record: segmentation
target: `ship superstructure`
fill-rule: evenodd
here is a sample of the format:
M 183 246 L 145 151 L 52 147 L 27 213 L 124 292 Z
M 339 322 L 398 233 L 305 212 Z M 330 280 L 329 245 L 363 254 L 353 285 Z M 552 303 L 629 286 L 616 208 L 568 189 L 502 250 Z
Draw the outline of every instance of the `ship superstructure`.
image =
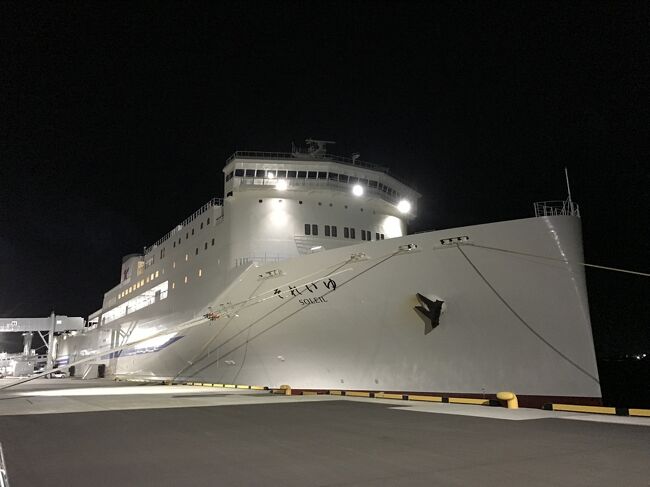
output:
M 224 165 L 225 198 L 211 200 L 142 253 L 124 257 L 119 284 L 105 294 L 102 308 L 89 318 L 90 327 L 82 334 L 59 341 L 57 364 L 64 365 L 109 349 L 99 360 L 109 375 L 138 378 L 201 380 L 319 389 L 340 388 L 375 390 L 475 393 L 514 390 L 523 395 L 600 398 L 584 277 L 580 225 L 575 206 L 538 205 L 535 218 L 408 235 L 405 224 L 416 214 L 419 194 L 383 168 L 360 161 L 357 155 L 347 159 L 328 154 L 325 141 L 308 140 L 308 150 L 287 153 L 238 151 Z

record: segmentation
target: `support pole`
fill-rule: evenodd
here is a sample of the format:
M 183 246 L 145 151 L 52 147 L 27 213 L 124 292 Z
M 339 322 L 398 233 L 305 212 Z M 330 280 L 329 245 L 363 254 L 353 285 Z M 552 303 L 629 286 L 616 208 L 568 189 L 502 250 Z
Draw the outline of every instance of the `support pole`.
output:
M 50 317 L 51 319 L 51 326 L 48 338 L 47 364 L 46 368 L 49 370 L 53 367 L 54 360 L 53 359 L 53 350 L 54 336 L 56 325 L 56 316 L 53 310 Z

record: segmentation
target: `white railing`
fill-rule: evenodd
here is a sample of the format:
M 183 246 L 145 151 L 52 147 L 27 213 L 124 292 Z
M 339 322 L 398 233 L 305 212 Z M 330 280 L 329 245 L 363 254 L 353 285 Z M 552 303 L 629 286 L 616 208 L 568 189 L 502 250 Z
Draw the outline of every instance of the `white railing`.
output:
M 553 216 L 575 216 L 580 217 L 579 205 L 575 203 L 572 200 L 569 199 L 565 200 L 561 200 L 537 202 L 534 203 L 535 217 Z
M 312 154 L 300 152 L 296 153 L 275 152 L 253 151 L 237 151 L 227 159 L 226 165 L 232 160 L 237 158 L 246 159 L 260 159 L 283 160 L 290 160 L 294 159 L 303 160 L 316 160 L 331 161 L 352 166 L 366 168 L 386 173 L 388 173 L 390 169 L 378 165 L 357 159 L 348 158 L 331 154 Z
M 209 209 L 215 206 L 223 206 L 223 199 L 214 197 L 209 201 L 187 218 L 149 247 L 145 247 L 144 251 L 144 255 L 148 254 L 155 248 L 179 232 L 188 224 Z

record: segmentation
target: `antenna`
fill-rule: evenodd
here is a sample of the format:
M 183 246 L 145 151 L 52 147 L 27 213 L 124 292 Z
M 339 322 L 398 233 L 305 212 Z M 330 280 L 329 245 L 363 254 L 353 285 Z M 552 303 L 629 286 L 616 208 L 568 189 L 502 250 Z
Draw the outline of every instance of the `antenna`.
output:
M 567 166 L 566 168 L 566 165 L 564 169 L 565 173 L 565 176 L 568 194 L 568 199 L 567 199 L 570 211 L 572 215 L 574 214 L 574 210 L 573 203 L 571 195 L 570 185 Z

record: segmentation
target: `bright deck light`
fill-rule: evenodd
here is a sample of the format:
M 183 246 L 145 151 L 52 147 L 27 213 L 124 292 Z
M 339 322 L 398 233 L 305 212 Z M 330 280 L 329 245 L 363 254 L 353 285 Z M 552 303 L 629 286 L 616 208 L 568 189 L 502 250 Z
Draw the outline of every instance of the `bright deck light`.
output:
M 352 193 L 356 196 L 362 196 L 364 192 L 362 185 L 357 184 L 355 185 L 354 185 L 352 189 Z
M 283 179 L 279 180 L 278 180 L 275 186 L 276 189 L 280 191 L 283 191 L 287 189 L 288 188 L 288 184 L 286 180 L 281 180 Z
M 400 200 L 397 206 L 397 209 L 402 213 L 408 213 L 411 209 L 411 205 L 409 201 L 405 200 Z

